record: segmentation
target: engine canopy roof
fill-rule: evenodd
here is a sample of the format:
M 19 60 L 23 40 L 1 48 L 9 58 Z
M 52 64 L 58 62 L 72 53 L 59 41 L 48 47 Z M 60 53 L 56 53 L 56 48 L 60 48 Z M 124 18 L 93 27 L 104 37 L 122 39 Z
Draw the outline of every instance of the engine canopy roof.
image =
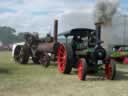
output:
M 76 29 L 72 29 L 68 31 L 60 33 L 60 34 L 57 35 L 59 36 L 63 36 L 63 35 L 67 37 L 68 36 L 76 36 L 74 35 L 78 36 L 82 36 L 83 37 L 90 36 L 88 35 L 92 33 L 90 32 L 96 32 L 96 30 L 87 28 L 74 28 Z

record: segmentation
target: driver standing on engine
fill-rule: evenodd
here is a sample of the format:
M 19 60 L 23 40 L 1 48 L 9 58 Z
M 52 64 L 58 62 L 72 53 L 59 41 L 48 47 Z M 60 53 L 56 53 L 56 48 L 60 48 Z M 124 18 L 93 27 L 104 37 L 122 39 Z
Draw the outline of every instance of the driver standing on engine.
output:
M 32 52 L 35 57 L 36 54 L 36 50 L 39 42 L 40 42 L 38 33 L 37 32 L 33 32 L 32 36 L 33 38 L 33 43 L 31 47 L 32 47 Z
M 78 44 L 78 42 L 79 40 L 77 35 L 76 34 L 73 38 L 71 43 L 73 52 L 73 58 L 74 56 L 73 64 L 75 68 L 77 65 L 76 63 L 77 59 L 76 51 Z
M 46 42 L 52 42 L 53 40 L 53 38 L 49 32 L 46 36 L 46 40 L 45 38 Z

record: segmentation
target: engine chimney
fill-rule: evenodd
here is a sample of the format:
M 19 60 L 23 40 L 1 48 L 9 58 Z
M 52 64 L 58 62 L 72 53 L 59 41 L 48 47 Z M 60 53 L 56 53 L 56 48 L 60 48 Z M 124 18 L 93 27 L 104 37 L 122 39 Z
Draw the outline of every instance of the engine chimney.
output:
M 57 42 L 58 40 L 58 35 L 57 37 L 58 33 L 58 20 L 56 18 L 54 21 L 54 42 Z
M 101 29 L 102 23 L 95 23 L 96 27 L 96 38 L 97 36 L 96 42 L 102 41 L 101 40 Z

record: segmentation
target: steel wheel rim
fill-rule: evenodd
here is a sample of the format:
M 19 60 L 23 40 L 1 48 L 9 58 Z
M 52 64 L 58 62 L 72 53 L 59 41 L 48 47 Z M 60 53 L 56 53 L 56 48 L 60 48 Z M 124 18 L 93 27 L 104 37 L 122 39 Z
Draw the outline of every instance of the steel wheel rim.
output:
M 58 50 L 57 56 L 58 56 L 57 60 L 58 64 L 58 70 L 62 73 L 64 73 L 65 65 L 66 67 L 66 62 L 67 58 L 65 57 L 67 57 L 66 50 L 63 44 L 60 44 Z
M 21 48 L 20 52 L 18 58 L 19 56 L 19 61 L 22 62 L 23 60 L 24 55 L 23 50 L 23 48 Z
M 105 68 L 106 79 L 111 80 L 112 76 L 112 64 L 107 64 L 106 63 Z
M 83 62 L 80 60 L 79 59 L 78 66 L 78 77 L 81 81 L 82 80 L 83 72 Z

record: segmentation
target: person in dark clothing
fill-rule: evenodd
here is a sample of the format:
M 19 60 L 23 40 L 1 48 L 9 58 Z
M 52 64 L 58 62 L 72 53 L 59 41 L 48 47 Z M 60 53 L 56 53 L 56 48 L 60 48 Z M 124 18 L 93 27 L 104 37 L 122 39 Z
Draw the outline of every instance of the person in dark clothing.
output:
M 77 48 L 77 43 L 79 39 L 78 40 L 78 36 L 75 35 L 72 40 L 71 42 L 73 54 L 73 58 L 74 58 L 73 62 L 73 66 L 76 67 L 77 67 L 77 62 L 76 64 L 77 60 L 76 50 Z
M 96 43 L 96 34 L 97 33 L 93 32 L 90 34 L 89 41 L 89 45 L 88 43 L 89 47 L 95 47 Z
M 76 50 L 77 46 L 78 37 L 76 36 L 74 36 L 72 40 L 72 44 L 71 42 L 72 48 L 74 50 Z
M 46 42 L 53 42 L 53 38 L 49 32 L 46 36 Z

